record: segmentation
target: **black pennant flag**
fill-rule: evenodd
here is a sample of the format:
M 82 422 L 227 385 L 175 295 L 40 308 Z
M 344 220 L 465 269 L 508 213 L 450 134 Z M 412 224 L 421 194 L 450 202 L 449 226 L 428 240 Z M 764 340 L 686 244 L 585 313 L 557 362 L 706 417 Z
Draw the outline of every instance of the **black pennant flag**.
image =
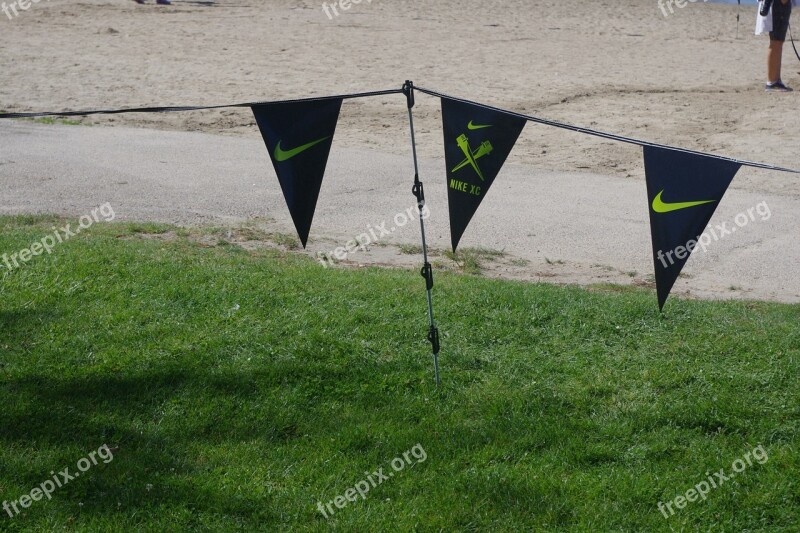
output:
M 446 98 L 441 98 L 442 110 L 450 221 L 452 247 L 455 251 L 465 230 L 514 146 L 526 123 L 525 119 L 482 107 Z
M 662 309 L 673 286 L 683 267 L 700 240 L 701 236 L 733 179 L 740 168 L 741 164 L 730 161 L 675 150 L 645 146 L 643 150 L 646 176 L 656 280 L 659 308 Z
M 306 246 L 342 103 L 342 99 L 255 105 L 251 107 L 278 177 L 286 201 L 295 226 L 304 247 Z

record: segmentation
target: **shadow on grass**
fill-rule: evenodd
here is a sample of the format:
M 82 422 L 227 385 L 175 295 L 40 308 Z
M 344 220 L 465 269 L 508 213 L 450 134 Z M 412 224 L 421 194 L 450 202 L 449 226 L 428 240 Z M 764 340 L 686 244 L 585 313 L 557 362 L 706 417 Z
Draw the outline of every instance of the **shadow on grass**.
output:
M 282 412 L 278 409 L 267 407 L 253 416 L 241 416 L 241 410 L 254 409 L 249 404 L 263 398 L 263 389 L 273 386 L 276 376 L 270 372 L 213 374 L 194 373 L 177 369 L 159 371 L 130 377 L 106 376 L 63 378 L 42 375 L 19 378 L 0 378 L 0 397 L 5 400 L 0 419 L 0 442 L 11 465 L 6 464 L 0 477 L 17 485 L 12 491 L 5 482 L 0 499 L 14 500 L 48 478 L 48 473 L 68 467 L 74 473 L 77 460 L 106 443 L 114 452 L 113 462 L 96 466 L 83 478 L 60 489 L 48 505 L 50 511 L 73 513 L 77 510 L 116 517 L 141 510 L 171 507 L 224 515 L 256 523 L 267 523 L 277 521 L 280 514 L 263 493 L 249 495 L 224 488 L 225 469 L 240 467 L 235 455 L 222 459 L 202 459 L 197 456 L 198 451 L 233 449 L 253 443 L 277 447 L 303 436 L 299 411 Z M 34 508 L 25 514 L 38 519 Z M 13 455 L 29 455 L 28 461 Z

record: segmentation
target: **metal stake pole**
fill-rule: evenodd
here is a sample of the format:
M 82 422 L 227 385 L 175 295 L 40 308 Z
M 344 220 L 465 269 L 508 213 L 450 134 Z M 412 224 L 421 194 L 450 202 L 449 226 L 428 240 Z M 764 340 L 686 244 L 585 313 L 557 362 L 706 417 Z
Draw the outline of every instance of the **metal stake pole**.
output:
M 424 262 L 421 274 L 426 280 L 427 301 L 428 305 L 429 327 L 428 340 L 432 346 L 435 376 L 437 388 L 441 385 L 438 356 L 440 350 L 439 333 L 435 323 L 432 296 L 432 289 L 434 284 L 432 267 L 428 259 L 428 255 L 424 219 L 423 211 L 425 206 L 425 200 L 423 183 L 419 179 L 419 170 L 412 110 L 414 103 L 414 92 L 413 82 L 407 80 L 403 87 L 403 91 L 407 98 L 409 119 L 415 174 L 412 192 L 417 199 L 417 203 L 420 220 L 422 249 Z

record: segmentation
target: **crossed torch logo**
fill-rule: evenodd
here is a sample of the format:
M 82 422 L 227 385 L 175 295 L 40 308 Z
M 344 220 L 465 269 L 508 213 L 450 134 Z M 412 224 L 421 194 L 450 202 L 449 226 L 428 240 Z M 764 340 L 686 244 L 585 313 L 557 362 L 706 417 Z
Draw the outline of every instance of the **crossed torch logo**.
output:
M 470 164 L 482 181 L 485 181 L 483 174 L 477 162 L 480 158 L 492 153 L 493 147 L 490 141 L 484 141 L 477 149 L 472 150 L 470 146 L 468 137 L 464 134 L 461 134 L 456 141 L 458 146 L 464 153 L 466 158 L 450 172 L 453 173 Z

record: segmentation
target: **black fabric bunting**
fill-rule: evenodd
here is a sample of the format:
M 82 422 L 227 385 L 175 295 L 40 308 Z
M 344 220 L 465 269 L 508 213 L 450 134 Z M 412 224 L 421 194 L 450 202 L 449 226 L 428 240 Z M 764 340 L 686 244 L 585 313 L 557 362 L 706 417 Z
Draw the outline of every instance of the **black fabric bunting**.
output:
M 53 116 L 85 116 L 103 114 L 184 112 L 225 108 L 251 108 L 267 148 L 294 223 L 304 247 L 306 246 L 342 103 L 346 99 L 399 94 L 406 94 L 412 107 L 414 90 L 441 100 L 452 247 L 455 251 L 466 229 L 514 146 L 526 123 L 530 122 L 643 147 L 659 308 L 663 307 L 676 280 L 735 175 L 743 164 L 750 167 L 798 174 L 798 170 L 763 163 L 741 160 L 673 147 L 514 112 L 454 97 L 419 87 L 407 82 L 402 89 L 396 89 L 292 100 L 205 106 L 182 106 L 49 112 L 0 112 L 0 119 L 30 118 Z
M 643 147 L 656 282 L 659 306 L 662 309 L 675 282 L 719 204 L 741 165 L 733 162 L 661 148 Z
M 451 99 L 441 98 L 449 210 L 452 248 L 454 252 L 465 230 L 514 146 L 526 123 L 524 119 Z
M 306 245 L 342 104 L 342 99 L 331 100 L 259 105 L 252 106 L 252 110 L 269 153 L 296 229 L 304 248 Z

